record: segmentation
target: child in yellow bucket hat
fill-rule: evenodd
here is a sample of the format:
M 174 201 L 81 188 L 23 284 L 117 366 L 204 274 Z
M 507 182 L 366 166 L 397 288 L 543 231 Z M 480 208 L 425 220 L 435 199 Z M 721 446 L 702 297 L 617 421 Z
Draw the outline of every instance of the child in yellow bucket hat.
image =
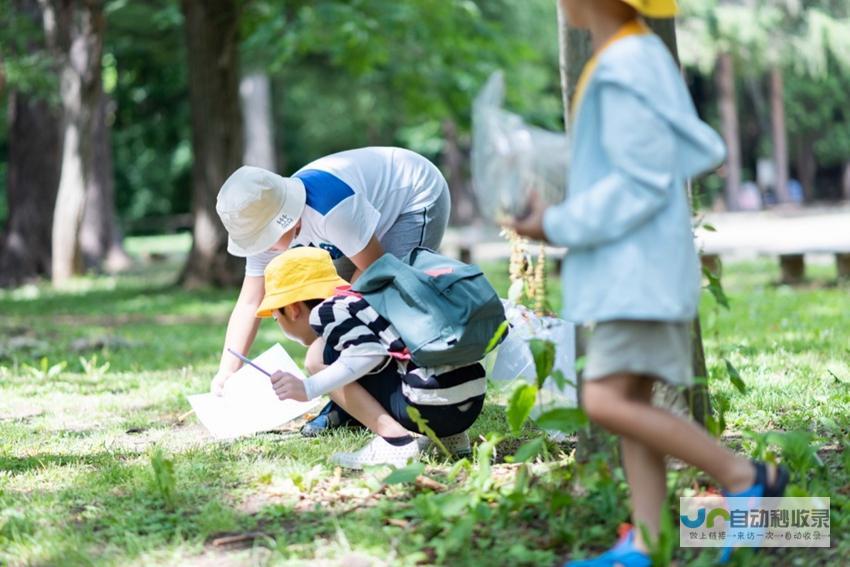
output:
M 549 208 L 535 200 L 528 216 L 512 223 L 519 234 L 567 247 L 562 280 L 564 318 L 593 326 L 587 346 L 581 403 L 589 418 L 621 438 L 623 462 L 630 491 L 633 527 L 609 551 L 590 559 L 569 562 L 566 567 L 650 567 L 649 549 L 658 536 L 667 495 L 665 459 L 668 454 L 707 472 L 732 496 L 758 502 L 762 497 L 781 496 L 789 476 L 783 467 L 751 462 L 720 445 L 701 427 L 651 403 L 653 384 L 659 380 L 678 387 L 693 384 L 690 328 L 697 311 L 701 284 L 685 181 L 718 165 L 725 155 L 721 138 L 698 117 L 677 65 L 661 40 L 650 31 L 640 16 L 671 17 L 677 10 L 673 0 L 559 0 L 570 25 L 590 30 L 595 55 L 583 70 L 572 105 L 569 189 L 566 200 Z M 721 559 L 727 560 L 732 547 L 727 547 Z
M 486 386 L 485 372 L 480 363 L 459 367 L 419 368 L 405 357 L 406 347 L 391 324 L 382 317 L 339 276 L 328 251 L 312 247 L 299 247 L 285 251 L 265 268 L 265 296 L 257 312 L 257 317 L 273 317 L 287 336 L 309 347 L 304 364 L 310 375 L 305 381 L 279 370 L 272 375 L 272 385 L 279 398 L 306 401 L 325 394 L 377 436 L 359 451 L 335 454 L 331 459 L 337 464 L 356 470 L 368 465 L 388 464 L 403 467 L 409 460 L 417 460 L 429 441 L 415 435 L 418 429 L 406 410 L 415 407 L 449 450 L 457 454 L 469 454 L 470 448 L 467 430 L 481 412 Z

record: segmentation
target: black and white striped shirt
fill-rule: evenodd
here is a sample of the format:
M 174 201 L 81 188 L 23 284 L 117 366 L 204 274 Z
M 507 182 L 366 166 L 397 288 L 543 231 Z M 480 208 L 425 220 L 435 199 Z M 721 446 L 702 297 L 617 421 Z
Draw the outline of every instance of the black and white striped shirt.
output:
M 330 297 L 311 311 L 310 325 L 325 341 L 323 356 L 325 364 L 333 364 L 339 357 L 389 355 L 399 357 L 392 359 L 378 371 L 387 374 L 388 379 L 397 378 L 402 382 L 402 393 L 409 402 L 416 405 L 456 405 L 484 395 L 486 390 L 485 368 L 479 363 L 463 366 L 419 367 L 410 360 L 402 360 L 407 351 L 406 346 L 393 326 L 373 309 L 365 299 L 352 295 Z

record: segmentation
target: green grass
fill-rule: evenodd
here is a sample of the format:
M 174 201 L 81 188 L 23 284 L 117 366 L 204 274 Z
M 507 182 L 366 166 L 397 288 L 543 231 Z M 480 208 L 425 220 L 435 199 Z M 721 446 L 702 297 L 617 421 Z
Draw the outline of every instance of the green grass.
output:
M 327 461 L 332 452 L 357 448 L 368 436 L 347 430 L 321 439 L 301 439 L 295 426 L 227 444 L 210 441 L 194 418 L 177 421 L 189 409 L 184 395 L 205 390 L 216 368 L 225 323 L 236 292 L 232 290 L 185 291 L 171 285 L 187 240 L 182 236 L 130 239 L 129 250 L 154 262 L 122 278 L 82 278 L 62 293 L 34 285 L 0 295 L 0 565 L 269 565 L 344 564 L 371 557 L 377 564 L 556 565 L 576 551 L 592 552 L 609 544 L 616 524 L 628 518 L 623 473 L 600 458 L 585 466 L 574 463 L 571 443 L 547 443 L 546 456 L 531 465 L 506 464 L 502 458 L 538 433 L 528 425 L 519 438 L 511 437 L 498 396 L 493 396 L 472 432 L 475 436 L 502 435 L 492 469 L 487 458 L 457 465 L 435 457 L 427 462 L 426 474 L 446 486 L 444 491 L 411 484 L 383 486 L 386 468 L 355 474 L 335 470 Z M 778 451 L 795 469 L 795 490 L 833 497 L 833 549 L 739 554 L 738 565 L 838 565 L 850 561 L 849 511 L 850 337 L 848 287 L 833 285 L 834 269 L 814 267 L 812 284 L 795 289 L 772 285 L 779 276 L 771 262 L 727 266 L 724 279 L 732 310 L 717 309 L 707 296 L 702 310 L 713 398 L 728 402 L 726 442 L 747 452 Z M 794 431 L 798 444 L 790 437 L 764 449 L 747 431 Z M 272 324 L 264 323 L 252 353 L 257 354 L 282 337 Z M 698 472 L 671 472 L 670 482 L 681 488 L 706 481 Z M 675 550 L 681 564 L 707 565 L 715 555 Z M 748 387 L 740 394 L 727 379 L 725 359 L 735 364 Z M 508 285 L 503 264 L 485 266 L 503 293 Z M 549 299 L 557 308 L 559 291 L 553 284 Z M 231 545 L 220 545 L 224 536 L 242 537 Z M 298 358 L 304 349 L 283 343 Z

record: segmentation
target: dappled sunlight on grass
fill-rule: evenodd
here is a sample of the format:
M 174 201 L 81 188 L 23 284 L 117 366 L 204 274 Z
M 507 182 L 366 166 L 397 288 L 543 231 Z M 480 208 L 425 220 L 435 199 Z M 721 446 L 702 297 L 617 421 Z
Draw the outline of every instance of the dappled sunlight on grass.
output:
M 370 436 L 359 430 L 340 430 L 319 439 L 301 438 L 297 422 L 272 432 L 228 443 L 212 441 L 188 410 L 185 394 L 205 391 L 218 363 L 226 319 L 237 291 L 212 289 L 188 292 L 172 286 L 179 264 L 169 258 L 155 265 L 149 278 L 141 271 L 116 278 L 84 278 L 70 291 L 54 291 L 43 285 L 0 294 L 0 554 L 0 563 L 11 557 L 23 565 L 245 565 L 254 561 L 286 566 L 296 559 L 313 564 L 352 564 L 356 557 L 370 557 L 393 564 L 512 565 L 555 565 L 575 549 L 598 549 L 627 515 L 622 471 L 600 458 L 579 467 L 573 460 L 574 441 L 545 443 L 546 457 L 524 466 L 504 460 L 539 432 L 528 422 L 518 436 L 510 435 L 503 405 L 509 390 L 494 391 L 470 434 L 476 445 L 489 433 L 501 434 L 492 469 L 479 474 L 476 459 L 452 473 L 454 462 L 435 454 L 425 459 L 426 475 L 437 482 L 436 489 L 409 484 L 385 486 L 386 467 L 355 474 L 338 470 L 327 462 L 333 452 L 360 447 Z M 747 431 L 799 429 L 812 432 L 830 468 L 809 475 L 835 491 L 850 481 L 840 470 L 850 407 L 850 333 L 847 285 L 835 287 L 829 266 L 815 266 L 812 285 L 797 289 L 774 285 L 778 272 L 770 262 L 726 266 L 724 280 L 732 309 L 718 309 L 706 294 L 701 313 L 713 399 L 728 400 L 727 441 L 751 451 L 755 446 Z M 185 252 L 187 241 L 180 235 L 153 242 L 138 242 L 134 254 L 162 254 L 170 258 Z M 273 321 L 262 322 L 253 355 L 284 338 Z M 705 481 L 690 469 L 671 473 L 670 484 L 688 488 Z M 502 294 L 508 289 L 505 263 L 485 265 Z M 747 387 L 740 394 L 728 379 L 725 359 L 735 365 Z M 837 550 L 823 552 L 824 563 L 850 550 L 848 538 L 839 535 Z M 155 472 L 153 456 L 158 449 L 174 472 Z M 556 277 L 550 279 L 549 297 L 554 310 L 561 304 Z M 515 493 L 514 483 L 527 474 L 533 489 Z M 487 480 L 496 486 L 483 496 L 469 488 Z M 298 361 L 304 356 L 303 346 L 283 342 Z M 805 563 L 809 555 L 798 553 L 786 556 Z M 741 565 L 759 565 L 758 559 L 743 558 Z

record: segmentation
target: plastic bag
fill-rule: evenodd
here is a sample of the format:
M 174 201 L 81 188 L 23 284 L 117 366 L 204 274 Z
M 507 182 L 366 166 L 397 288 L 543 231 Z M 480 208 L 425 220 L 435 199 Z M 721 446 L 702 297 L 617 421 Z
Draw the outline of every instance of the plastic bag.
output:
M 530 194 L 537 193 L 545 204 L 557 203 L 564 199 L 567 176 L 569 143 L 566 135 L 529 125 L 521 117 L 502 108 L 504 101 L 505 87 L 503 74 L 499 71 L 492 75 L 474 101 L 473 112 L 471 163 L 474 190 L 481 210 L 488 219 L 499 221 L 506 217 L 521 217 L 527 212 Z
M 498 348 L 495 361 L 490 374 L 492 379 L 498 381 L 508 381 L 522 379 L 534 384 L 536 380 L 536 373 L 534 361 L 528 344 L 531 339 L 537 338 L 551 341 L 555 344 L 556 350 L 554 369 L 562 372 L 568 383 L 563 388 L 559 388 L 552 378 L 547 378 L 539 394 L 536 409 L 553 405 L 561 407 L 575 407 L 577 403 L 576 390 L 574 386 L 576 378 L 575 365 L 575 325 L 555 317 L 539 317 L 526 307 L 505 301 L 506 316 L 511 326 L 509 334 Z

